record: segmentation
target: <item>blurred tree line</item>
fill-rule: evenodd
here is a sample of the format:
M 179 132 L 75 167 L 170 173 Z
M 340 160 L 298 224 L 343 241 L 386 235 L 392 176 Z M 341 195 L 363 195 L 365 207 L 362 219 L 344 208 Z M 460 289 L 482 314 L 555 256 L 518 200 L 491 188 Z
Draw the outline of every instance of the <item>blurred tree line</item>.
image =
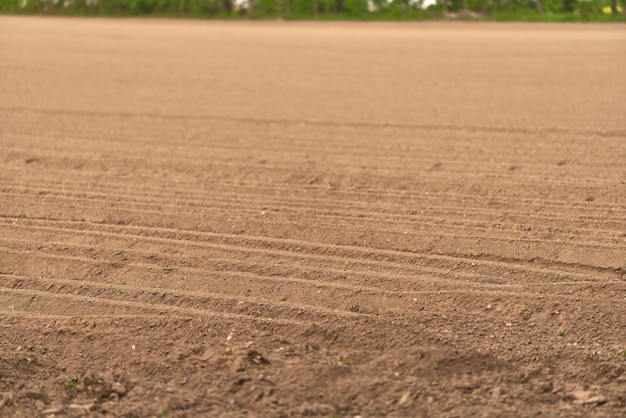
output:
M 249 18 L 326 19 L 403 19 L 436 18 L 444 15 L 462 17 L 498 17 L 502 19 L 522 19 L 534 16 L 537 20 L 557 20 L 561 19 L 566 20 L 568 15 L 580 17 L 593 16 L 623 15 L 623 4 L 626 0 L 0 0 L 0 12 L 6 13 L 77 15 L 130 16 L 163 16 L 225 18 L 245 17 Z

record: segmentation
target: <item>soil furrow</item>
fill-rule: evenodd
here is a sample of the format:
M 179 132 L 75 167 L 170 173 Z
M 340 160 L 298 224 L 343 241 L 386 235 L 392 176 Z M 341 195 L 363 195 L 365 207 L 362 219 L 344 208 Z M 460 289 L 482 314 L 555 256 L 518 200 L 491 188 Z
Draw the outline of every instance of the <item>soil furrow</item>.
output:
M 0 106 L 0 111 L 11 112 L 27 112 L 51 115 L 94 117 L 106 117 L 110 119 L 135 118 L 186 120 L 209 120 L 266 125 L 271 124 L 287 124 L 321 126 L 325 127 L 336 126 L 379 128 L 398 128 L 416 130 L 452 131 L 473 132 L 493 132 L 507 134 L 517 133 L 526 134 L 532 133 L 536 134 L 549 133 L 564 134 L 577 133 L 587 135 L 595 135 L 605 137 L 616 137 L 621 138 L 626 137 L 626 130 L 598 130 L 563 128 L 553 128 L 525 129 L 508 127 L 486 126 L 468 126 L 433 124 L 407 124 L 390 122 L 374 123 L 362 121 L 346 122 L 348 121 L 269 119 L 243 118 L 228 116 L 193 115 L 116 112 L 102 112 L 36 108 L 25 108 L 5 106 Z

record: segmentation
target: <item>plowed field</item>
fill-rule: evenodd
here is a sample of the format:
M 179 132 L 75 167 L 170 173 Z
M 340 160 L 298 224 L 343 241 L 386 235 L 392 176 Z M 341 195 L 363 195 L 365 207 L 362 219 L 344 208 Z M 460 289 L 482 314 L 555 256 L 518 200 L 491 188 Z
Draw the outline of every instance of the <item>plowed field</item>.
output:
M 13 417 L 54 416 L 200 417 L 225 416 L 319 417 L 626 416 L 626 86 L 626 27 L 622 25 L 561 25 L 436 23 L 382 24 L 65 19 L 1 17 L 0 22 L 0 416 Z

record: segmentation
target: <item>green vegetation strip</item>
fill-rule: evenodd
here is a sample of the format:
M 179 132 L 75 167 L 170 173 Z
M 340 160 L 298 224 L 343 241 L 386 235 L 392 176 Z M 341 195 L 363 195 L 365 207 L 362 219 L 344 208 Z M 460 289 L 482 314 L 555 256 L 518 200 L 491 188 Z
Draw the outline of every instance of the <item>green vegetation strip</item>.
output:
M 303 20 L 422 20 L 450 19 L 504 21 L 575 21 L 626 22 L 624 10 L 624 0 L 500 0 L 495 2 L 490 0 L 0 0 L 0 14 L 25 14 L 75 16 L 166 17 L 228 19 L 270 19 Z

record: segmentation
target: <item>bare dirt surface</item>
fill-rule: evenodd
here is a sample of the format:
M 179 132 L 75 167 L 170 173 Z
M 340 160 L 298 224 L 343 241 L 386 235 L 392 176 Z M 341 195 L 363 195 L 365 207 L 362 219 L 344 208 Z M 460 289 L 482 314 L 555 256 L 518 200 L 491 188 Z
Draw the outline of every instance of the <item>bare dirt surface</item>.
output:
M 4 417 L 62 416 L 191 417 L 208 416 L 431 417 L 507 416 L 618 417 L 626 415 L 626 124 L 625 111 L 626 26 L 622 25 L 246 23 L 150 20 L 53 19 L 1 17 L 0 32 L 0 415 Z

